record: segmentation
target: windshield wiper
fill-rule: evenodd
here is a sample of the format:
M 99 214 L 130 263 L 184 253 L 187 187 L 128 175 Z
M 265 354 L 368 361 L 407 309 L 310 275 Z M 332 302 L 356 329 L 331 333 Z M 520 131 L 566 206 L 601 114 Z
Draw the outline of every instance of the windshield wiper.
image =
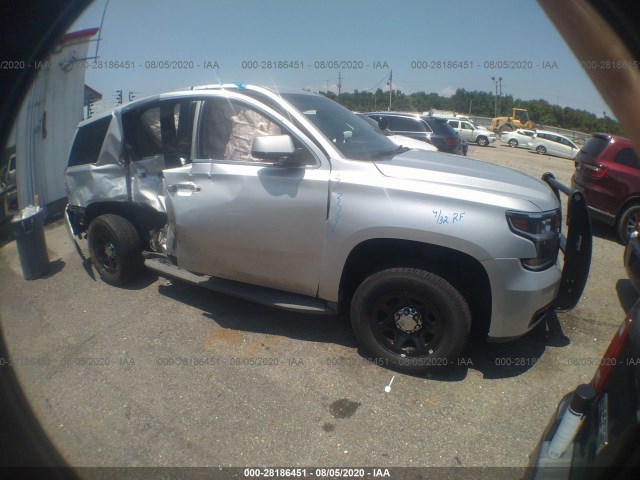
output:
M 410 148 L 399 145 L 400 146 L 396 147 L 393 151 L 380 152 L 371 156 L 371 159 L 378 159 L 383 158 L 389 156 L 393 157 L 394 156 L 403 153 L 410 150 Z

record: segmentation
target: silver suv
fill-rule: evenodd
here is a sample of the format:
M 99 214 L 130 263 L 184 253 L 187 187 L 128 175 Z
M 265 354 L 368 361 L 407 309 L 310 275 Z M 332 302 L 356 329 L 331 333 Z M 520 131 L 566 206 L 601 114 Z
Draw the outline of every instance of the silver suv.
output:
M 245 85 L 204 86 L 136 101 L 79 124 L 66 171 L 69 203 L 66 212 L 72 234 L 87 239 L 93 265 L 105 282 L 120 286 L 132 280 L 143 266 L 222 292 L 302 313 L 347 313 L 359 343 L 378 364 L 413 373 L 439 369 L 455 362 L 467 343 L 472 326 L 493 339 L 517 338 L 535 327 L 550 309 L 572 309 L 581 295 L 589 268 L 591 238 L 583 196 L 574 192 L 569 203 L 570 221 L 563 274 L 559 259 L 561 214 L 557 183 L 550 175 L 547 183 L 512 170 L 466 158 L 398 147 L 364 120 L 325 97 L 301 91 L 278 91 Z
M 448 118 L 447 121 L 448 125 L 462 138 L 467 141 L 472 143 L 476 143 L 480 146 L 489 146 L 489 144 L 496 141 L 496 134 L 484 128 L 476 126 L 472 121 L 458 118 Z

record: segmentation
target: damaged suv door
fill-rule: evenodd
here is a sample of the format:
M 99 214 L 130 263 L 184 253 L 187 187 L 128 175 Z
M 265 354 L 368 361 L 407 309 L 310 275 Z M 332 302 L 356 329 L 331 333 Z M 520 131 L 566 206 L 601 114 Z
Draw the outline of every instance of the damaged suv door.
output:
M 198 103 L 192 148 L 192 164 L 164 171 L 166 208 L 168 216 L 167 253 L 176 257 L 179 267 L 185 270 L 311 296 L 316 295 L 322 257 L 327 205 L 329 166 L 321 151 L 286 119 L 244 99 L 231 98 L 212 98 Z

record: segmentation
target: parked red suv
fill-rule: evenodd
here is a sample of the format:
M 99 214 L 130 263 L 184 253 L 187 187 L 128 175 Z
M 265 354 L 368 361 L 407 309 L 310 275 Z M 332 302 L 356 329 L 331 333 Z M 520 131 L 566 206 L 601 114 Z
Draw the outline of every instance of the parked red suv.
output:
M 609 225 L 616 227 L 618 235 L 625 244 L 628 240 L 630 232 L 634 230 L 639 221 L 640 207 L 640 161 L 632 143 L 628 139 L 603 133 L 594 133 L 581 149 L 577 155 L 575 163 L 575 172 L 572 178 L 572 188 L 583 192 L 586 198 L 592 218 L 602 221 Z

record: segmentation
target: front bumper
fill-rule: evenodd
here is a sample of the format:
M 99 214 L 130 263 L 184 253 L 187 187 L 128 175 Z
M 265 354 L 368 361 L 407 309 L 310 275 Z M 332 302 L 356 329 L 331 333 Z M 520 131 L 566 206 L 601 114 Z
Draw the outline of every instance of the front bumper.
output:
M 542 177 L 560 201 L 560 191 L 569 197 L 567 209 L 567 236 L 561 235 L 560 246 L 564 253 L 564 265 L 557 264 L 543 271 L 537 272 L 526 270 L 518 259 L 488 259 L 483 265 L 492 281 L 492 318 L 489 334 L 489 340 L 505 340 L 524 335 L 541 322 L 547 310 L 566 311 L 573 309 L 580 299 L 587 281 L 591 259 L 592 241 L 589 214 L 584 195 L 579 192 L 573 192 L 567 187 L 556 181 L 552 174 L 547 173 Z
M 541 272 L 534 272 L 523 269 L 519 259 L 493 259 L 482 263 L 490 279 L 500 279 L 491 283 L 492 295 L 492 320 L 488 335 L 491 341 L 503 341 L 522 336 L 534 328 L 544 317 L 544 313 L 550 309 L 558 293 L 561 277 L 561 270 L 559 265 L 555 265 Z

